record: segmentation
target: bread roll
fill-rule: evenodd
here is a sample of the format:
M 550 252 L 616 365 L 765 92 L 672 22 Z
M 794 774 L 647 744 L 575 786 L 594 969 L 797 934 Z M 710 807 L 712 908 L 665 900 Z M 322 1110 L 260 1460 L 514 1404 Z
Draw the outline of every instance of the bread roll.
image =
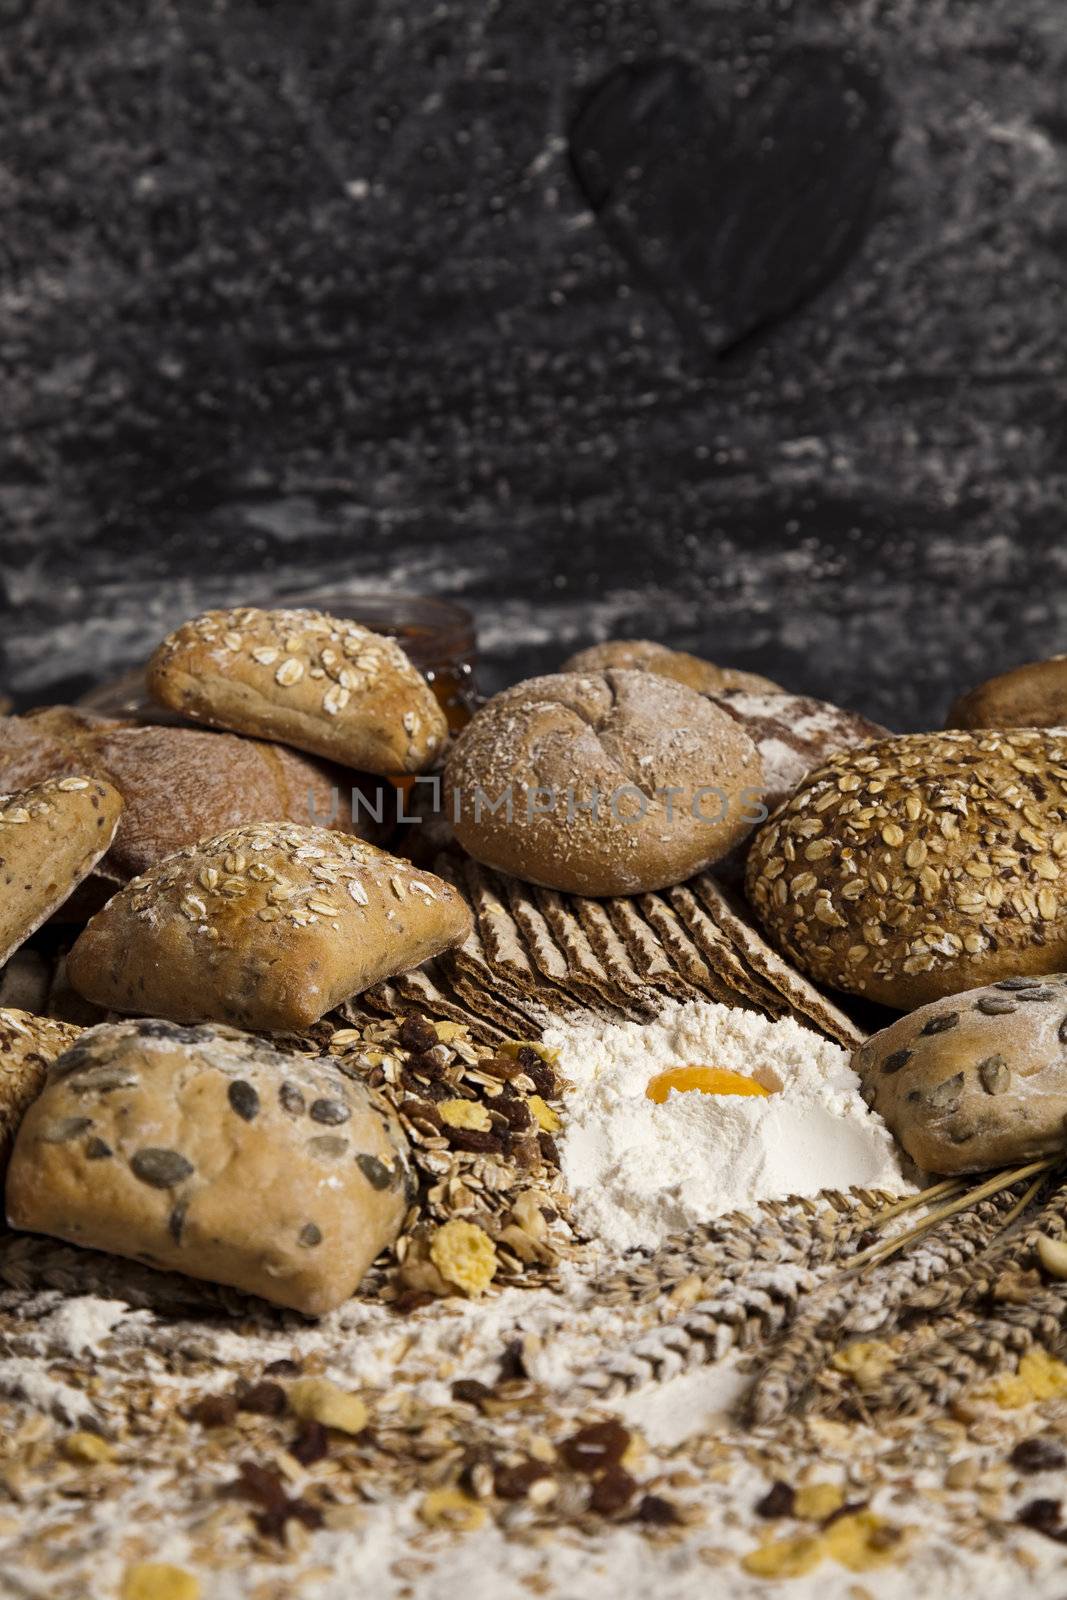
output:
M 176 630 L 157 649 L 146 670 L 149 691 L 165 705 L 198 722 L 279 741 L 358 769 L 379 774 L 420 772 L 430 764 L 448 735 L 447 721 L 431 689 L 397 643 L 354 622 L 311 610 L 240 609 L 207 612 Z
M 587 896 L 629 895 L 679 882 L 720 857 L 750 831 L 757 816 L 761 790 L 760 760 L 750 739 L 729 717 L 692 690 L 649 672 L 611 670 L 605 673 L 551 675 L 524 682 L 488 701 L 458 737 L 446 765 L 445 788 L 459 841 L 477 860 L 528 881 Z
M 120 1012 L 167 1017 L 179 1022 L 214 1020 L 263 1031 L 307 1027 L 339 1003 L 385 978 L 418 965 L 468 935 L 471 915 L 458 893 L 440 879 L 370 845 L 326 830 L 279 823 L 242 827 L 179 850 L 124 887 L 91 921 L 69 952 L 66 972 L 75 989 L 91 1002 Z
M 66 900 L 106 852 L 114 836 L 122 808 L 121 796 L 109 784 L 87 777 L 72 775 L 34 785 L 13 795 L 0 796 L 0 966 Z
M 998 979 L 1055 972 L 1067 966 L 1067 731 L 1013 730 L 922 734 L 890 738 L 832 756 L 755 836 L 747 861 L 747 894 L 773 941 L 814 979 L 903 1010 Z
M 948 1174 L 1018 1165 L 1062 1150 L 1067 1112 L 1067 1055 L 1064 1037 L 1067 1008 L 1067 975 L 1058 972 L 1043 979 L 1013 978 L 951 996 L 922 1007 L 870 1037 L 854 1054 L 852 1065 L 862 1081 L 865 1097 L 914 1161 L 927 1172 Z
M 391 831 L 392 797 L 381 780 L 360 775 L 276 744 L 203 729 L 120 722 L 61 705 L 0 721 L 0 787 L 80 771 L 109 781 L 124 798 L 124 810 L 114 842 L 97 870 L 114 882 L 124 882 L 180 847 L 247 822 L 286 821 L 327 825 L 383 844 Z
M 155 1020 L 104 1025 L 90 1030 L 49 1069 L 45 1087 L 22 1120 L 8 1172 L 6 1202 L 11 1225 L 229 1285 L 310 1315 L 320 1315 L 351 1295 L 376 1254 L 397 1237 L 413 1188 L 405 1137 L 383 1103 L 329 1060 L 281 1052 L 263 1040 L 220 1028 L 183 1028 Z
M 1067 727 L 1067 656 L 1062 655 L 1045 660 L 1025 664 L 989 679 L 958 698 L 951 707 L 946 722 L 947 728 L 970 729 L 1005 727 Z
M 838 750 L 853 748 L 872 739 L 889 737 L 889 730 L 849 710 L 813 698 L 780 691 L 769 693 L 729 688 L 709 694 L 708 698 L 741 726 L 755 744 L 761 759 L 765 790 L 764 803 L 771 812 L 794 791 L 809 771 L 819 766 Z
M 613 640 L 589 647 L 570 657 L 558 670 L 565 673 L 603 672 L 609 669 L 642 670 L 670 679 L 702 693 L 733 689 L 754 693 L 781 693 L 778 685 L 760 675 L 729 667 L 721 667 L 700 657 L 647 640 Z
M 80 1029 L 63 1022 L 6 1006 L 0 1008 L 0 1186 L 2 1186 L 16 1131 L 26 1111 L 43 1087 L 49 1064 L 77 1039 Z

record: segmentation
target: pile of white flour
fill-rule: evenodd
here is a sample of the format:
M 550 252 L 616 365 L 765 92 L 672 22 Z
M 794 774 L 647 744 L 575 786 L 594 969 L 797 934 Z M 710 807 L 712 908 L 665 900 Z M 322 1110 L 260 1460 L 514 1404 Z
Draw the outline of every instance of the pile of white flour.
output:
M 773 1022 L 751 1011 L 698 1001 L 670 1004 L 654 1022 L 611 1025 L 592 1019 L 549 1027 L 543 1041 L 560 1052 L 559 1069 L 571 1084 L 560 1146 L 562 1167 L 580 1229 L 612 1250 L 656 1244 L 669 1233 L 759 1201 L 858 1185 L 906 1193 L 912 1187 L 904 1172 L 904 1159 L 880 1117 L 866 1108 L 847 1051 L 791 1020 Z M 693 1063 L 742 1072 L 773 1092 L 767 1096 L 714 1095 L 673 1090 L 662 1105 L 646 1097 L 647 1082 L 659 1072 Z

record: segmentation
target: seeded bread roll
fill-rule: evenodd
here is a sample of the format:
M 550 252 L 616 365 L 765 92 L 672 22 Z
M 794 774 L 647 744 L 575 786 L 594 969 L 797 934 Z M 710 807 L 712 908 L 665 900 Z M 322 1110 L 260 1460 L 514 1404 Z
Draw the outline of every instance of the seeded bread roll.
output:
M 765 789 L 764 803 L 770 811 L 791 795 L 808 772 L 819 766 L 834 752 L 855 747 L 875 738 L 889 737 L 889 730 L 849 710 L 813 698 L 780 691 L 770 693 L 731 689 L 709 694 L 708 698 L 741 726 L 755 744 L 761 759 Z
M 903 1010 L 998 979 L 1059 971 L 1067 960 L 1067 732 L 1018 730 L 1002 732 L 921 734 L 891 738 L 833 756 L 755 836 L 747 861 L 747 894 L 773 941 L 814 979 Z
M 914 1161 L 927 1172 L 945 1174 L 1016 1165 L 1063 1150 L 1067 1098 L 1067 974 L 1059 973 L 1040 979 L 1016 977 L 954 995 L 925 1006 L 870 1037 L 854 1054 L 852 1064 L 862 1083 L 865 1097 Z
M 957 699 L 950 709 L 946 723 L 947 728 L 970 729 L 1005 727 L 1067 727 L 1067 656 L 1061 655 L 1042 661 L 1028 663 L 991 678 Z
M 360 775 L 281 745 L 197 728 L 151 726 L 120 722 L 71 707 L 56 706 L 0 721 L 0 788 L 20 778 L 36 781 L 76 770 L 109 781 L 123 797 L 124 810 L 114 842 L 97 870 L 113 882 L 124 882 L 182 846 L 247 822 L 284 820 L 329 826 L 380 843 L 389 836 L 390 799 L 381 780 Z
M 446 765 L 445 786 L 458 840 L 475 859 L 528 881 L 587 896 L 626 895 L 675 884 L 719 858 L 751 831 L 761 793 L 760 761 L 751 740 L 732 720 L 691 689 L 648 672 L 611 670 L 605 673 L 551 675 L 524 682 L 488 701 L 458 737 Z M 511 810 L 489 806 L 511 792 Z
M 348 1078 L 330 1059 L 283 1053 L 264 1041 L 223 1028 L 180 1028 L 159 1020 L 102 1025 L 90 1030 L 50 1068 L 44 1090 L 22 1119 L 8 1173 L 6 1199 L 10 1224 L 250 1292 L 309 1315 L 320 1315 L 351 1296 L 378 1251 L 396 1239 L 413 1189 L 405 1139 L 395 1119 L 365 1085 Z
M 732 689 L 755 693 L 782 693 L 777 684 L 760 675 L 728 667 L 721 667 L 700 657 L 647 640 L 613 640 L 589 647 L 570 657 L 559 669 L 561 673 L 580 673 L 603 672 L 611 669 L 642 670 L 673 680 L 702 694 Z
M 108 784 L 89 777 L 73 775 L 37 784 L 12 795 L 0 796 L 0 966 L 72 894 L 111 845 L 122 809 L 121 795 Z
M 16 1131 L 26 1111 L 43 1087 L 49 1064 L 77 1039 L 80 1029 L 62 1022 L 6 1006 L 0 1008 L 0 1185 L 6 1171 Z
M 442 880 L 368 844 L 322 829 L 279 823 L 240 827 L 176 852 L 126 886 L 88 923 L 66 960 L 69 981 L 86 1000 L 120 1012 L 167 1017 L 179 1022 L 218 1021 L 264 1031 L 307 1027 L 340 1002 L 387 977 L 416 966 L 469 935 L 471 916 L 459 894 Z
M 431 689 L 397 643 L 354 622 L 311 610 L 240 609 L 207 612 L 176 630 L 157 649 L 146 670 L 149 690 L 161 703 L 197 722 L 280 741 L 356 769 L 379 774 L 419 772 L 429 765 L 447 737 L 447 721 Z

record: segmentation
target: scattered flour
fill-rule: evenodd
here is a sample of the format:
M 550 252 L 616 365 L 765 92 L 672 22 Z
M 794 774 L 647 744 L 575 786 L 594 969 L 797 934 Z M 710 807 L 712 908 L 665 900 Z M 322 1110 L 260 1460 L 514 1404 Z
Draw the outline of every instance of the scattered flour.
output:
M 881 1119 L 866 1107 L 846 1051 L 791 1020 L 772 1022 L 755 1013 L 704 1001 L 671 1004 L 652 1024 L 606 1024 L 593 1018 L 549 1027 L 543 1040 L 560 1051 L 559 1068 L 570 1083 L 561 1148 L 562 1169 L 581 1229 L 611 1250 L 654 1245 L 672 1232 L 758 1201 L 857 1185 L 904 1192 L 911 1188 L 897 1147 Z M 765 1097 L 672 1092 L 666 1102 L 656 1105 L 645 1093 L 649 1078 L 667 1069 L 693 1063 L 744 1073 L 774 1092 Z

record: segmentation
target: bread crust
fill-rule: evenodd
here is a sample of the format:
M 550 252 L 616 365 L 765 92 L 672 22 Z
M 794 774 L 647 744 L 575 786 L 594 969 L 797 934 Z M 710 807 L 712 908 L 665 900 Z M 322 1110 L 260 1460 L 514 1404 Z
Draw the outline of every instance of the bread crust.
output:
M 0 788 L 81 771 L 109 781 L 123 796 L 124 812 L 112 846 L 98 870 L 112 881 L 123 882 L 185 845 L 245 823 L 263 821 L 320 823 L 382 844 L 390 833 L 389 804 L 380 804 L 381 782 L 278 744 L 202 728 L 150 725 L 107 718 L 72 707 L 59 706 L 0 720 Z M 366 797 L 367 805 L 353 804 L 353 792 Z
M 241 608 L 206 612 L 179 627 L 157 648 L 146 669 L 149 692 L 164 705 L 197 722 L 279 741 L 359 770 L 380 774 L 420 772 L 431 763 L 447 737 L 447 721 L 432 691 L 397 643 L 352 621 L 311 610 Z
M 320 1315 L 352 1294 L 373 1258 L 397 1236 L 413 1189 L 406 1140 L 393 1115 L 365 1085 L 343 1074 L 332 1060 L 280 1052 L 265 1041 L 227 1028 L 182 1028 L 153 1021 L 106 1024 L 87 1031 L 49 1070 L 44 1090 L 27 1112 L 18 1133 L 6 1184 L 10 1224 L 240 1289 L 310 1315 Z
M 1004 727 L 1067 727 L 1067 656 L 1061 655 L 1044 660 L 1025 664 L 987 680 L 960 697 L 953 703 L 946 720 L 946 728 L 973 729 Z
M 478 861 L 543 886 L 595 897 L 637 893 L 677 883 L 725 854 L 751 831 L 762 787 L 759 759 L 752 741 L 730 718 L 695 692 L 652 673 L 612 669 L 606 673 L 550 675 L 520 684 L 489 701 L 459 736 L 446 764 L 445 786 L 459 841 Z M 488 804 L 510 789 L 512 804 L 493 813 Z M 538 812 L 538 794 L 555 797 L 550 809 Z M 596 815 L 587 809 L 597 797 Z
M 613 640 L 589 647 L 573 655 L 561 665 L 559 672 L 602 672 L 613 668 L 648 671 L 680 683 L 702 694 L 734 689 L 754 693 L 784 693 L 776 683 L 760 675 L 729 667 L 722 667 L 695 655 L 648 640 Z
M 836 755 L 810 776 L 759 832 L 749 850 L 745 882 L 749 899 L 774 943 L 815 980 L 905 1010 L 998 979 L 1055 972 L 1067 966 L 1067 731 L 1014 730 L 901 735 Z
M 1040 979 L 1013 978 L 953 995 L 923 1007 L 870 1037 L 855 1053 L 852 1064 L 861 1079 L 866 1099 L 921 1169 L 933 1173 L 974 1172 L 1027 1162 L 1062 1150 L 1067 1103 L 1067 1067 L 1062 1030 L 1067 991 L 1067 974 L 1055 973 Z
M 387 977 L 418 965 L 467 936 L 471 925 L 469 909 L 456 891 L 440 879 L 366 843 L 321 829 L 281 823 L 240 827 L 180 850 L 127 884 L 86 926 L 68 955 L 67 974 L 76 991 L 95 1004 L 121 1012 L 170 1018 L 177 1022 L 216 1021 L 250 1029 L 277 1030 L 308 1027 L 336 1005 Z
M 112 786 L 96 778 L 74 774 L 49 780 L 0 798 L 0 965 L 66 901 L 111 846 L 122 810 L 122 798 Z

